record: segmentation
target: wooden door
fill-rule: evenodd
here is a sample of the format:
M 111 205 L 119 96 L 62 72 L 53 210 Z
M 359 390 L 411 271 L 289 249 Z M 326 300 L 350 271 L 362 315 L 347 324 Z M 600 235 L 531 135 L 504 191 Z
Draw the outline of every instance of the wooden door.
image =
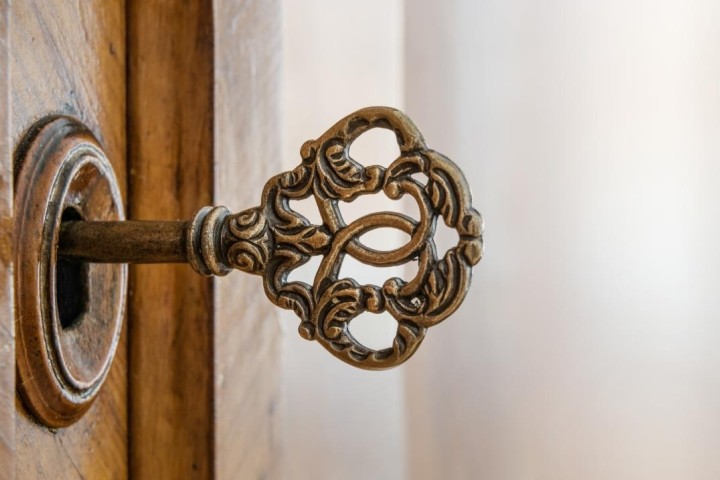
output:
M 77 118 L 90 128 L 103 145 L 117 175 L 122 193 L 126 195 L 126 164 L 125 17 L 122 3 L 95 1 L 71 4 L 65 2 L 19 1 L 5 6 L 9 29 L 8 65 L 4 72 L 9 73 L 9 130 L 10 146 L 13 151 L 33 124 L 48 115 L 63 114 Z M 121 478 L 127 475 L 128 430 L 127 403 L 127 329 L 122 335 L 116 357 L 102 393 L 84 417 L 73 426 L 55 431 L 39 426 L 26 411 L 22 402 L 17 399 L 13 405 L 15 433 L 14 458 L 16 478 L 73 478 L 79 475 L 98 478 Z M 3 193 L 12 192 L 12 181 L 3 184 Z
M 77 2 L 26 0 L 11 2 L 0 0 L 0 220 L 4 232 L 13 231 L 13 151 L 32 123 L 52 113 L 73 116 L 88 125 L 103 146 L 119 180 L 129 219 L 187 219 L 201 206 L 221 203 L 236 211 L 257 204 L 265 179 L 279 171 L 279 4 L 275 1 L 130 0 L 126 3 L 100 0 Z M 101 394 L 81 420 L 67 428 L 52 430 L 35 423 L 15 393 L 12 247 L 7 233 L 0 245 L 0 478 L 267 478 L 275 475 L 275 406 L 277 399 L 278 330 L 269 302 L 255 300 L 263 297 L 261 282 L 237 272 L 217 281 L 201 277 L 185 265 L 159 265 L 131 267 L 126 319 L 119 349 Z

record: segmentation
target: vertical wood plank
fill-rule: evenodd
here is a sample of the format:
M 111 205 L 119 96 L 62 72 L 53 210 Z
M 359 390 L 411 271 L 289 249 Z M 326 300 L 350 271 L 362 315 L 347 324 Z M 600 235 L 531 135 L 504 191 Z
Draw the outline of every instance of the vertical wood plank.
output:
M 10 479 L 14 477 L 14 437 L 15 433 L 14 402 L 15 383 L 14 334 L 13 282 L 12 269 L 12 250 L 9 235 L 5 234 L 0 237 L 0 480 Z M 9 140 L 9 122 L 8 113 L 11 107 L 9 93 L 9 64 L 8 60 L 9 48 L 9 5 L 7 0 L 0 0 L 0 227 L 4 233 L 12 231 L 13 199 L 11 152 Z
M 17 145 L 30 126 L 47 115 L 58 114 L 73 116 L 89 126 L 104 147 L 119 180 L 121 191 L 125 190 L 125 14 L 123 2 L 109 2 L 94 0 L 72 3 L 61 1 L 26 0 L 12 2 L 10 9 L 10 62 L 9 69 L 11 94 L 10 127 L 11 145 Z M 52 431 L 35 423 L 24 410 L 20 401 L 15 398 L 16 419 L 15 458 L 16 477 L 37 479 L 80 478 L 127 478 L 127 396 L 126 341 L 123 333 L 115 359 L 104 386 L 93 405 L 83 418 L 68 428 Z M 8 205 L 4 193 L 12 191 L 3 184 L 0 189 L 3 193 L 2 208 Z M 14 397 L 15 388 L 13 384 L 9 390 Z
M 279 108 L 280 74 L 280 6 L 278 0 L 215 0 L 215 7 L 215 169 L 215 201 L 235 211 L 259 204 L 262 188 L 269 177 L 281 171 L 280 150 L 281 145 Z M 222 479 L 251 478 L 276 478 L 278 474 L 276 420 L 278 398 L 280 353 L 277 311 L 265 297 L 260 278 L 234 271 L 227 277 L 216 280 L 215 299 L 215 386 L 216 446 L 215 458 L 217 477 Z
M 128 116 L 130 180 L 130 219 L 189 219 L 200 207 L 211 204 L 213 179 L 213 22 L 211 1 L 131 0 L 128 9 L 129 80 L 128 89 Z M 213 478 L 213 424 L 212 281 L 197 275 L 188 265 L 150 265 L 132 267 L 130 275 L 130 326 L 131 376 L 130 465 L 131 479 Z

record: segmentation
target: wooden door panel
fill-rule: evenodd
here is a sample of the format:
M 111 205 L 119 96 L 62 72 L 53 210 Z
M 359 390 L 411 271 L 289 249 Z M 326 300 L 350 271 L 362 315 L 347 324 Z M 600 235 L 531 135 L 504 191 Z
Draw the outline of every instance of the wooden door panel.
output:
M 73 3 L 58 1 L 26 1 L 12 3 L 10 10 L 10 92 L 11 100 L 10 133 L 12 145 L 16 145 L 32 124 L 48 114 L 63 114 L 77 118 L 89 126 L 100 141 L 112 163 L 124 195 L 125 184 L 125 15 L 123 3 L 94 0 Z M 103 388 L 93 406 L 82 419 L 70 427 L 52 431 L 37 424 L 25 411 L 19 399 L 15 403 L 15 466 L 17 478 L 127 478 L 127 375 L 126 342 L 123 334 L 116 358 Z
M 130 186 L 129 217 L 138 220 L 161 219 L 189 219 L 200 207 L 211 204 L 213 191 L 213 80 L 212 3 L 208 1 L 180 2 L 173 0 L 130 0 L 128 11 L 129 78 L 128 91 Z M 131 432 L 130 461 L 132 478 L 151 479 L 191 477 L 201 479 L 213 477 L 213 422 L 212 383 L 213 285 L 210 279 L 198 275 L 187 265 L 140 265 L 131 267 L 129 312 L 131 356 Z
M 47 114 L 70 114 L 89 126 L 104 147 L 118 178 L 130 219 L 187 219 L 203 205 L 224 204 L 236 211 L 258 204 L 265 179 L 281 170 L 279 127 L 279 2 L 254 0 L 131 0 L 127 3 L 96 0 L 77 2 L 29 0 L 12 3 L 0 0 L 0 152 L 7 152 L 0 158 L 0 229 L 12 231 L 12 151 L 29 127 Z M 12 249 L 9 237 L 0 242 L 0 478 L 266 478 L 276 476 L 276 408 L 278 397 L 279 328 L 272 305 L 265 300 L 261 280 L 238 272 L 217 281 L 199 277 L 187 265 L 156 265 L 131 268 L 128 319 L 112 369 L 94 405 L 75 425 L 54 431 L 41 426 L 28 415 L 15 392 L 13 334 Z
M 258 204 L 265 180 L 280 170 L 279 145 L 279 4 L 275 1 L 197 1 L 181 5 L 172 0 L 133 0 L 129 9 L 129 92 L 130 210 L 132 219 L 187 219 L 204 205 L 223 204 L 237 211 Z M 274 414 L 277 401 L 278 331 L 271 304 L 265 300 L 260 279 L 237 273 L 215 280 L 200 277 L 186 265 L 136 266 L 131 271 L 130 335 L 131 339 L 131 473 L 133 478 L 180 478 L 192 472 L 194 478 L 262 478 L 272 475 L 275 457 Z

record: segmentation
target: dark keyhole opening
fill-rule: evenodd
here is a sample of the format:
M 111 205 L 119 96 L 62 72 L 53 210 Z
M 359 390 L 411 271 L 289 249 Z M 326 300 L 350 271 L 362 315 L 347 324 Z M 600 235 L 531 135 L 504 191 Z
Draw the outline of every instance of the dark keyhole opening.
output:
M 56 297 L 61 326 L 64 330 L 74 327 L 79 324 L 83 314 L 87 309 L 89 295 L 88 290 L 88 266 L 85 262 L 72 261 L 58 258 L 56 264 Z M 78 210 L 73 207 L 68 207 L 62 212 L 61 221 L 70 221 L 83 220 L 82 216 Z

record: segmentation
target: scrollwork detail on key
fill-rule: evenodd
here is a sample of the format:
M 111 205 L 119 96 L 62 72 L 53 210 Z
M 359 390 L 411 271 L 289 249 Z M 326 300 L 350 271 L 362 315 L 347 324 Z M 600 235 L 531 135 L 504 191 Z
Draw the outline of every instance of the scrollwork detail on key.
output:
M 304 338 L 317 341 L 335 356 L 352 365 L 367 369 L 385 369 L 401 364 L 413 354 L 423 340 L 427 330 L 452 314 L 462 302 L 469 287 L 472 267 L 481 260 L 483 248 L 481 215 L 471 206 L 471 193 L 464 176 L 451 160 L 427 147 L 422 136 L 411 120 L 400 111 L 385 107 L 370 107 L 358 111 L 339 121 L 318 139 L 306 142 L 301 149 L 302 163 L 293 170 L 273 177 L 265 185 L 260 206 L 228 215 L 219 238 L 223 259 L 227 266 L 262 276 L 267 297 L 280 307 L 293 310 L 300 318 L 299 332 Z M 384 128 L 394 131 L 401 155 L 388 167 L 363 166 L 350 157 L 350 146 L 362 134 L 373 128 Z M 394 200 L 409 194 L 418 203 L 420 214 L 418 220 L 393 212 L 370 213 L 346 225 L 338 206 L 339 201 L 349 202 L 361 195 L 382 193 Z M 351 320 L 364 312 L 378 313 L 388 311 L 399 324 L 391 347 L 377 351 L 366 347 L 351 335 L 349 328 Z M 345 254 L 372 266 L 393 266 L 418 261 L 418 273 L 411 281 L 389 278 L 382 286 L 358 284 L 354 279 L 338 277 Z M 377 251 L 362 244 L 358 239 L 367 232 L 380 227 L 395 227 L 411 236 L 408 244 L 390 251 Z M 457 231 L 459 242 L 439 259 L 433 238 L 438 220 Z M 308 261 L 313 255 L 323 257 L 312 285 L 299 281 L 287 281 L 291 272 Z M 316 201 L 323 223 L 315 226 L 290 207 L 290 201 L 309 198 Z M 415 175 L 425 176 L 426 184 L 416 180 Z

